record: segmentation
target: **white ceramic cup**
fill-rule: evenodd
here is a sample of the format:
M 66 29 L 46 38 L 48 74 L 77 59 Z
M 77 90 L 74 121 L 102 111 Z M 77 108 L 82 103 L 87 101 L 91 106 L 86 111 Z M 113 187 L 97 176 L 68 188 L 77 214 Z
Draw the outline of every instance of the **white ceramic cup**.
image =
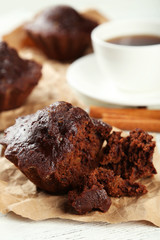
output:
M 132 92 L 139 92 L 160 91 L 160 44 L 144 46 L 129 46 L 114 44 L 105 41 L 113 38 L 121 36 L 134 35 L 153 35 L 160 36 L 160 21 L 156 20 L 147 21 L 145 20 L 121 20 L 119 21 L 113 21 L 100 25 L 93 30 L 91 35 L 94 51 L 100 68 L 104 76 L 105 81 L 112 81 L 115 85 L 119 89 Z

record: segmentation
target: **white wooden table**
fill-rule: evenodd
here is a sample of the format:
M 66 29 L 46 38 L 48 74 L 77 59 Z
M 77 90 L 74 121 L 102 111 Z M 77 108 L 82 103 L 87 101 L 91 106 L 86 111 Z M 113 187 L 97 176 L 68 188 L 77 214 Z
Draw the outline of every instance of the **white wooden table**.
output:
M 82 239 L 93 239 L 104 240 L 108 239 L 129 240 L 145 240 L 149 239 L 156 240 L 160 240 L 160 228 L 158 228 L 149 223 L 143 221 L 118 224 L 96 223 L 85 223 L 66 220 L 54 219 L 37 222 L 22 218 L 12 213 L 5 215 L 0 214 L 0 240 L 45 240 L 56 239 L 61 240 L 69 239 L 67 240 Z M 0 15 L 0 35 L 6 32 L 17 25 L 22 21 L 32 15 L 36 11 L 48 5 L 60 3 L 69 4 L 80 9 L 85 9 L 89 7 L 98 9 L 111 18 L 116 19 L 141 17 L 146 18 L 160 18 L 160 0 L 83 0 L 33 0 L 35 1 L 29 0 L 25 1 L 19 0 L 7 0 L 3 1 L 1 0 Z M 160 150 L 160 134 L 157 134 L 157 143 Z
M 134 222 L 117 224 L 97 223 L 88 223 L 76 222 L 68 220 L 64 220 L 56 219 L 37 222 L 30 221 L 14 215 L 15 214 L 9 214 L 6 216 L 0 214 L 0 239 L 5 240 L 48 240 L 52 239 L 57 240 L 84 240 L 82 239 L 103 240 L 111 239 L 118 240 L 160 240 L 160 229 L 146 222 Z

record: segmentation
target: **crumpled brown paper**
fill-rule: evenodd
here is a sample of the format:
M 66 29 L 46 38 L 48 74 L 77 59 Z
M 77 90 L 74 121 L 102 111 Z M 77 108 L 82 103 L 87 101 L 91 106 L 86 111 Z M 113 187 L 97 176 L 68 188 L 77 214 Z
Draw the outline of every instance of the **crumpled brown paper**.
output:
M 0 131 L 4 130 L 10 125 L 14 124 L 16 118 L 20 116 L 30 114 L 56 101 L 61 101 L 59 100 L 67 101 L 71 103 L 76 106 L 85 107 L 80 100 L 74 94 L 70 87 L 67 83 L 66 78 L 66 73 L 69 63 L 67 64 L 52 60 L 48 60 L 46 56 L 40 51 L 36 48 L 33 42 L 29 39 L 24 30 L 22 25 L 7 35 L 3 36 L 3 40 L 7 42 L 11 46 L 15 48 L 19 51 L 19 54 L 23 57 L 27 59 L 33 59 L 42 64 L 43 67 L 42 72 L 42 77 L 38 84 L 34 89 L 24 105 L 14 110 L 5 111 L 0 113 Z M 83 15 L 87 16 L 101 23 L 108 20 L 95 10 L 88 10 L 84 12 L 83 11 Z
M 160 160 L 160 156 L 156 149 L 153 160 L 158 173 L 157 175 L 151 178 L 144 179 L 141 184 L 145 184 L 148 190 L 148 193 L 140 197 L 130 197 L 112 198 L 112 204 L 108 212 L 102 213 L 97 211 L 93 211 L 85 215 L 76 215 L 72 213 L 66 208 L 67 196 L 57 196 L 51 195 L 41 191 L 37 191 L 35 185 L 28 180 L 15 166 L 3 157 L 0 158 L 0 212 L 7 213 L 11 211 L 23 217 L 28 218 L 34 220 L 42 220 L 52 218 L 56 218 L 76 220 L 81 221 L 88 222 L 99 221 L 111 223 L 116 223 L 132 221 L 144 220 L 149 221 L 156 225 L 160 227 Z

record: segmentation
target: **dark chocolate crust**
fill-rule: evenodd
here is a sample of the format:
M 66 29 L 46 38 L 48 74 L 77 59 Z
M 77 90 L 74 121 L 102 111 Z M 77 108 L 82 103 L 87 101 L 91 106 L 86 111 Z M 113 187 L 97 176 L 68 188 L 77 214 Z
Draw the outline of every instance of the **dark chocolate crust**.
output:
M 21 106 L 24 102 L 33 89 L 34 87 L 38 82 L 41 76 L 41 65 L 31 60 L 25 60 L 19 57 L 18 54 L 15 49 L 11 48 L 4 42 L 0 42 L 0 111 L 12 109 Z
M 44 53 L 50 58 L 62 61 L 68 61 L 73 60 L 81 56 L 89 45 L 91 45 L 91 40 L 90 36 L 91 32 L 97 25 L 97 23 L 91 20 L 84 17 L 80 14 L 74 9 L 68 6 L 64 6 L 60 5 L 62 6 L 52 7 L 46 9 L 37 16 L 35 18 L 32 22 L 26 24 L 25 29 L 29 36 Z
M 15 125 L 6 130 L 5 137 L 1 142 L 6 147 L 5 156 L 11 161 L 33 182 L 41 189 L 54 193 L 63 193 L 76 187 L 83 179 L 83 175 L 98 166 L 98 156 L 104 140 L 102 130 L 105 131 L 105 136 L 109 135 L 111 128 L 108 124 L 103 124 L 103 130 L 101 127 L 101 123 L 98 121 L 92 121 L 92 120 L 85 111 L 77 107 L 73 107 L 71 104 L 63 102 L 58 102 L 45 109 L 39 111 L 35 114 L 17 119 Z

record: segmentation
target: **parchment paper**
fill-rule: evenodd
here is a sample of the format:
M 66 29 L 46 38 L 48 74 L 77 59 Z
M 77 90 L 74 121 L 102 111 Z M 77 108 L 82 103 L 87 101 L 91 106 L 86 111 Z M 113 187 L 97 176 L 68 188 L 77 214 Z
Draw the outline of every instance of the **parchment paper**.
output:
M 15 166 L 3 157 L 0 158 L 0 212 L 7 213 L 11 211 L 23 217 L 28 218 L 34 220 L 42 220 L 52 218 L 70 219 L 75 220 L 87 222 L 101 221 L 111 223 L 118 223 L 132 221 L 144 220 L 149 221 L 156 225 L 160 227 L 160 156 L 156 150 L 154 157 L 154 163 L 158 173 L 155 177 L 145 179 L 141 182 L 147 186 L 148 193 L 140 197 L 132 197 L 112 198 L 112 204 L 108 212 L 102 213 L 97 211 L 93 211 L 90 213 L 82 216 L 73 214 L 68 210 L 66 206 L 67 196 L 54 196 L 41 191 L 37 191 L 35 185 L 30 182 Z
M 69 102 L 74 105 L 79 106 L 85 108 L 84 104 L 77 98 L 67 83 L 66 78 L 66 73 L 69 63 L 65 64 L 57 61 L 52 60 L 48 60 L 44 54 L 36 48 L 34 44 L 28 37 L 23 29 L 23 25 L 4 36 L 3 35 L 3 40 L 7 42 L 11 46 L 15 48 L 19 51 L 19 54 L 23 57 L 27 59 L 33 59 L 41 63 L 43 67 L 42 72 L 42 77 L 38 85 L 34 89 L 24 105 L 14 110 L 5 111 L 0 113 L 0 131 L 4 130 L 10 125 L 14 124 L 15 118 L 24 115 L 30 114 L 56 101 L 64 100 Z M 93 10 L 88 10 L 82 13 L 84 15 L 101 23 L 108 20 L 98 12 L 92 9 Z M 88 49 L 86 53 L 92 51 L 92 49 Z

